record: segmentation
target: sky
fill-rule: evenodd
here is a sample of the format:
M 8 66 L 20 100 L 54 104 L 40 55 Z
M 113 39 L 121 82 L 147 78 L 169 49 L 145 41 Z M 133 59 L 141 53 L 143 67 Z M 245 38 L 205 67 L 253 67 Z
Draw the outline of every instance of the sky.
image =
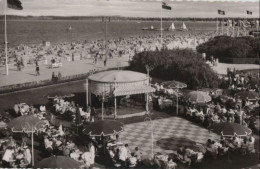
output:
M 24 16 L 28 15 L 37 16 L 106 16 L 114 16 L 137 17 L 161 17 L 161 4 L 160 0 L 21 0 L 24 10 L 19 10 L 7 9 L 7 14 L 12 15 L 19 15 Z M 162 10 L 162 17 L 201 17 L 205 18 L 216 17 L 218 16 L 217 11 L 218 9 L 223 10 L 227 13 L 225 17 L 259 17 L 259 0 L 183 0 L 169 0 L 165 1 L 172 7 L 172 10 Z M 4 15 L 4 4 L 5 0 L 0 0 L 0 13 Z M 246 15 L 246 10 L 252 11 L 254 15 Z

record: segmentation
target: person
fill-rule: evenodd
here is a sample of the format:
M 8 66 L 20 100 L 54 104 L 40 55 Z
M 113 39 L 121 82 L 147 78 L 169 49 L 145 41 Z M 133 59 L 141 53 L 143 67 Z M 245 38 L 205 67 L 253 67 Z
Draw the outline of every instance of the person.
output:
M 254 146 L 255 138 L 251 136 L 250 136 L 248 140 L 248 146 L 247 151 L 250 153 L 254 153 L 255 151 Z
M 37 61 L 36 63 L 36 76 L 40 75 L 40 71 L 39 73 L 40 69 Z
M 61 80 L 62 76 L 60 72 L 58 72 L 58 80 Z
M 104 59 L 104 68 L 106 66 L 107 60 L 108 59 Z
M 166 165 L 165 169 L 176 169 L 174 168 L 178 165 L 174 162 L 173 162 L 172 158 L 168 157 L 166 164 Z
M 24 159 L 26 164 L 30 165 L 31 163 L 32 158 L 30 150 L 26 145 L 24 148 Z
M 77 161 L 79 158 L 79 154 L 76 153 L 74 149 L 72 149 L 70 153 L 70 158 L 71 158 Z
M 92 166 L 95 162 L 95 148 L 92 142 L 90 142 L 88 146 L 89 146 L 89 150 L 91 155 L 90 163 Z
M 56 80 L 56 76 L 54 72 L 52 74 L 52 81 L 55 81 Z
M 125 146 L 121 146 L 121 148 L 119 150 L 119 160 L 121 161 L 122 165 L 122 166 L 126 166 L 126 161 L 128 157 L 128 153 L 127 150 L 128 144 L 125 144 Z
M 46 136 L 45 135 L 44 140 L 45 149 L 51 154 L 53 150 L 53 142 L 48 139 L 48 136 Z
M 135 151 L 133 156 L 136 157 L 138 162 L 141 162 L 142 158 L 142 154 L 137 146 L 136 148 L 135 146 Z
M 184 152 L 183 161 L 184 163 L 188 163 L 188 167 L 189 166 L 191 165 L 190 152 L 189 152 L 187 147 L 184 147 Z
M 10 168 L 11 167 L 10 164 L 11 159 L 12 160 L 14 152 L 14 149 L 13 148 L 9 146 L 9 148 L 8 146 L 3 156 L 2 161 L 2 167 L 5 168 Z
M 248 146 L 247 139 L 245 138 L 241 144 L 241 153 L 242 155 L 246 155 Z
M 88 169 L 91 165 L 91 154 L 88 149 L 82 154 L 82 156 L 81 157 L 85 164 Z

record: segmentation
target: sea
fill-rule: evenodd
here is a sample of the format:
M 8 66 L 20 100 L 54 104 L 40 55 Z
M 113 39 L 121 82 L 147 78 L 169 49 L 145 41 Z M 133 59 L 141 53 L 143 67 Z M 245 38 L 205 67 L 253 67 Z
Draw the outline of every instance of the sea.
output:
M 90 41 L 105 38 L 105 23 L 100 21 L 74 20 L 8 20 L 7 23 L 7 35 L 9 46 L 15 46 L 23 44 L 26 45 L 37 44 L 41 44 L 45 41 L 49 41 L 53 44 L 75 41 Z M 160 31 L 142 30 L 143 27 L 149 27 L 160 28 L 160 21 L 145 21 L 141 22 L 133 21 L 112 21 L 107 23 L 107 39 L 113 39 L 124 38 L 140 36 L 160 35 Z M 184 22 L 191 33 L 197 31 L 205 32 L 206 31 L 212 31 L 216 30 L 216 22 L 208 22 L 190 21 Z M 2 19 L 0 22 L 0 38 L 3 43 L 4 41 L 4 22 Z M 162 35 L 171 34 L 180 34 L 180 31 L 164 31 Z M 163 21 L 163 28 L 168 28 L 173 22 Z M 182 22 L 174 22 L 176 29 L 181 28 Z M 69 27 L 72 29 L 69 32 Z

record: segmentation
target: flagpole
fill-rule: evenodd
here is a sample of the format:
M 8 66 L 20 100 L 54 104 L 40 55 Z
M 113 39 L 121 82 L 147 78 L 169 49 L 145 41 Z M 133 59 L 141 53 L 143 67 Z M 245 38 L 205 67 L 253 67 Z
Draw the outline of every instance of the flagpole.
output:
M 162 47 L 162 2 L 163 0 L 161 2 L 161 49 Z
M 247 18 L 247 13 L 246 11 L 246 16 L 245 29 L 245 36 L 247 36 L 247 30 L 246 25 L 248 17 Z
M 6 74 L 8 77 L 8 63 L 7 48 L 7 21 L 6 17 L 7 5 L 7 0 L 5 0 L 5 64 Z
M 224 34 L 223 29 L 224 19 L 223 17 L 222 24 L 222 37 Z
M 218 16 L 217 19 L 217 35 L 219 35 L 218 24 Z

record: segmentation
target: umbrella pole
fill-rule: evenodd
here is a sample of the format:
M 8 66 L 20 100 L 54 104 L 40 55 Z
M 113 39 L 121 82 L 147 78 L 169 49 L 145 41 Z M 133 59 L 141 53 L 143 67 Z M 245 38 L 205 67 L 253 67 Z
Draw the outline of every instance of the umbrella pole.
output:
M 103 117 L 104 111 L 104 107 L 103 109 L 104 105 L 104 99 L 102 95 L 102 121 L 104 119 Z
M 154 143 L 153 145 L 154 139 L 153 130 L 154 126 L 154 122 L 152 120 L 152 126 L 151 124 L 152 130 L 152 134 L 151 132 L 152 136 L 151 134 L 152 140 L 151 138 L 152 142 L 152 158 L 154 158 Z
M 117 100 L 115 95 L 115 102 L 114 100 L 115 108 L 115 115 L 114 116 L 116 117 L 114 117 L 116 120 L 117 108 Z
M 32 151 L 32 166 L 34 166 L 34 136 L 33 138 L 34 133 L 32 130 L 31 137 Z

